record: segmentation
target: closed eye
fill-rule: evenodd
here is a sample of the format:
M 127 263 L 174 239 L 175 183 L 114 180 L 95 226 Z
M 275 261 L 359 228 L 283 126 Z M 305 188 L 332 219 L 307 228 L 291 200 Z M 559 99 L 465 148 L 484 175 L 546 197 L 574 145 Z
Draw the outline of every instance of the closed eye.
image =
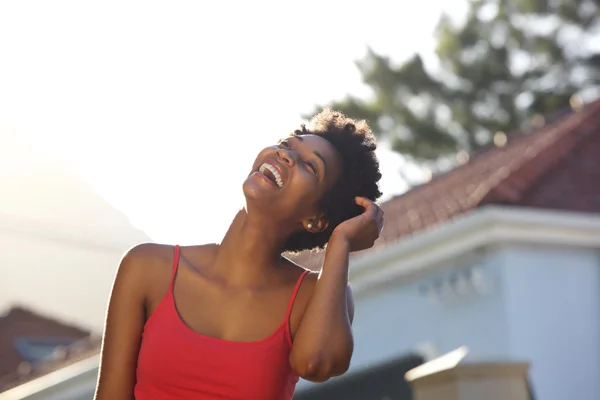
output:
M 314 174 L 318 177 L 318 172 L 317 168 L 314 163 L 308 162 L 304 163 L 311 169 Z
M 319 177 L 319 172 L 318 168 L 315 163 L 311 162 L 304 162 L 304 163 L 312 172 L 318 179 Z M 282 148 L 289 149 L 291 148 L 291 145 L 288 139 L 284 139 L 279 141 L 278 146 Z M 301 140 L 299 139 L 301 138 L 297 137 L 295 138 Z

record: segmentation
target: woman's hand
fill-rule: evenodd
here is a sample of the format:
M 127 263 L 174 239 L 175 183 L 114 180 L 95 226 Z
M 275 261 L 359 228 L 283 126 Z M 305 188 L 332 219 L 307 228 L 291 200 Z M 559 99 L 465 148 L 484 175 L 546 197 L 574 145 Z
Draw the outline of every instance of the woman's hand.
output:
M 379 206 L 367 198 L 361 197 L 355 199 L 356 204 L 364 208 L 364 213 L 343 222 L 334 229 L 330 241 L 341 240 L 345 240 L 349 244 L 349 248 L 351 252 L 363 250 L 372 247 L 379 235 L 382 229 L 384 220 L 384 212 Z

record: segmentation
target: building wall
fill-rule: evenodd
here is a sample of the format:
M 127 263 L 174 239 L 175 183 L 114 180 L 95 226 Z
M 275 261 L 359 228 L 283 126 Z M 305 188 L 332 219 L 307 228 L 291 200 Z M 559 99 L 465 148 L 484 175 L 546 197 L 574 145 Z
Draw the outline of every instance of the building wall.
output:
M 511 356 L 532 361 L 531 376 L 534 390 L 539 399 L 556 400 L 568 399 L 593 400 L 600 398 L 600 304 L 600 257 L 598 251 L 586 249 L 515 246 L 503 252 L 505 277 L 506 308 L 509 316 L 508 337 Z
M 498 280 L 501 274 L 501 261 L 497 252 L 491 251 L 484 254 L 470 254 L 444 268 L 392 287 L 363 299 L 357 299 L 355 318 L 357 322 L 354 326 L 356 342 L 353 368 L 366 367 L 371 363 L 415 350 L 425 343 L 433 344 L 440 355 L 463 345 L 468 345 L 472 352 L 484 356 L 493 356 L 507 352 L 508 344 L 506 338 L 506 316 L 503 305 L 504 301 L 502 292 L 494 290 L 488 295 L 468 294 L 464 296 L 447 296 L 443 302 L 432 299 L 424 293 L 424 288 L 437 282 L 449 282 L 453 272 L 467 270 L 472 267 L 480 267 L 491 280 Z
M 532 386 L 537 398 L 548 400 L 562 400 L 570 398 L 581 400 L 594 400 L 600 398 L 600 280 L 600 256 L 598 251 L 573 248 L 557 248 L 548 246 L 504 245 L 465 255 L 458 260 L 450 260 L 427 273 L 397 282 L 369 294 L 357 296 L 354 327 L 355 349 L 350 374 L 422 347 L 426 343 L 440 355 L 464 345 L 469 348 L 469 360 L 513 360 L 530 362 Z M 469 294 L 461 296 L 443 296 L 440 302 L 433 302 L 423 291 L 423 287 L 432 282 L 448 282 L 453 273 L 480 267 L 488 286 L 487 295 Z M 299 390 L 313 385 L 302 381 L 299 385 Z
M 356 300 L 354 328 L 355 348 L 350 373 L 362 370 L 383 361 L 407 354 L 426 345 L 440 355 L 464 345 L 468 346 L 472 354 L 485 358 L 493 358 L 508 353 L 509 349 L 507 323 L 504 294 L 497 285 L 502 279 L 503 256 L 501 252 L 496 250 L 486 250 L 478 253 L 466 254 L 459 259 L 450 261 L 433 269 L 427 273 L 380 289 L 367 295 L 357 294 Z M 489 294 L 480 295 L 473 292 L 463 295 L 447 296 L 441 301 L 434 300 L 424 292 L 424 287 L 450 281 L 453 273 L 468 271 L 472 268 L 479 268 L 496 287 L 491 288 Z M 309 387 L 311 383 L 300 381 L 298 388 Z

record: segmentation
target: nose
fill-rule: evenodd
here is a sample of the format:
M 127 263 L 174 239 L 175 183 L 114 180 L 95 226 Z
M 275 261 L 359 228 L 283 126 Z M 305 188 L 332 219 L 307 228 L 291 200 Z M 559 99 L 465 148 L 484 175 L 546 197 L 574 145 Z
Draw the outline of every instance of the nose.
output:
M 289 150 L 285 149 L 279 149 L 277 152 L 278 158 L 283 162 L 284 162 L 287 167 L 291 167 L 295 165 L 296 161 L 295 158 L 295 154 L 292 154 L 293 152 Z

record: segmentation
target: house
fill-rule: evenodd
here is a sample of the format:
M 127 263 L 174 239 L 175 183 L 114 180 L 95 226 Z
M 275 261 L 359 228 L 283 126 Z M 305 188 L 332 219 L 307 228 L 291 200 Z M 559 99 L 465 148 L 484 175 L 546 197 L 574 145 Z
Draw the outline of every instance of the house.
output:
M 68 325 L 61 322 L 19 306 L 13 306 L 4 315 L 0 316 L 0 392 L 17 385 L 21 381 L 43 373 L 43 369 L 51 362 L 59 362 L 91 347 L 97 348 L 98 339 L 92 338 L 90 331 L 77 327 Z
M 386 223 L 380 239 L 372 250 L 356 254 L 351 260 L 351 276 L 355 297 L 355 350 L 351 368 L 345 375 L 322 384 L 299 383 L 296 399 L 348 398 L 404 399 L 409 397 L 403 373 L 424 361 L 463 346 L 467 348 L 472 360 L 523 360 L 531 363 L 531 384 L 537 397 L 547 400 L 597 400 L 600 395 L 600 290 L 600 100 L 565 115 L 534 132 L 501 138 L 491 148 L 475 156 L 456 169 L 385 203 Z M 27 399 L 90 399 L 95 382 L 98 358 L 97 354 L 7 391 L 5 396 Z M 295 258 L 306 265 L 319 267 L 323 253 L 304 253 Z
M 374 368 L 382 368 L 394 359 L 414 353 L 423 355 L 426 359 L 465 345 L 474 360 L 523 360 L 531 363 L 531 386 L 537 397 L 548 400 L 578 399 L 591 400 L 600 398 L 600 291 L 600 100 L 580 107 L 536 131 L 508 137 L 500 136 L 495 146 L 473 157 L 463 165 L 383 204 L 386 215 L 385 227 L 374 251 L 356 255 L 351 262 L 351 279 L 355 295 L 355 351 L 351 368 L 345 376 L 317 386 L 301 381 L 297 393 L 297 399 L 320 399 L 319 392 L 327 392 L 330 398 L 340 398 L 353 381 Z M 301 256 L 318 266 L 321 254 L 310 254 Z M 374 398 L 384 398 L 374 391 Z
M 0 186 L 2 191 L 0 205 L 0 312 L 15 303 L 98 333 L 102 331 L 109 293 L 119 261 L 126 250 L 136 244 L 151 240 L 144 233 L 132 226 L 126 216 L 112 206 L 74 172 L 46 155 L 35 151 L 6 130 L 0 130 Z

